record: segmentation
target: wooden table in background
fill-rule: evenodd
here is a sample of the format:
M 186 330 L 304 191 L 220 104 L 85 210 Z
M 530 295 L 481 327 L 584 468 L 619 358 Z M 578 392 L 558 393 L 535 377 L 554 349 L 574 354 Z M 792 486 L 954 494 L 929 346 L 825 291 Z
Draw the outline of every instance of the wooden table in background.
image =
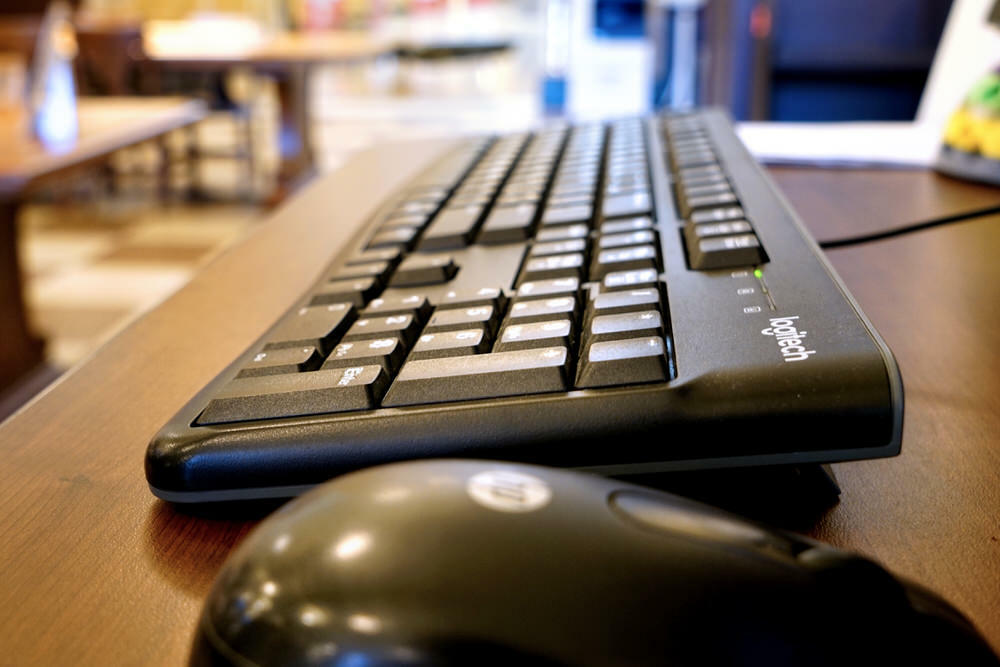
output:
M 201 102 L 178 98 L 83 98 L 78 103 L 79 136 L 72 144 L 48 148 L 27 138 L 12 145 L 4 145 L 0 153 L 0 392 L 41 362 L 43 357 L 43 342 L 29 331 L 23 297 L 23 288 L 17 249 L 17 213 L 24 198 L 36 186 L 63 177 L 74 170 L 106 160 L 115 151 L 159 137 L 173 130 L 200 120 L 204 115 L 204 106 Z
M 207 45 L 202 52 L 195 48 L 164 49 L 148 38 L 144 43 L 145 57 L 161 68 L 177 71 L 206 71 L 223 73 L 236 68 L 248 68 L 273 78 L 277 89 L 280 116 L 279 145 L 280 161 L 277 189 L 271 199 L 277 203 L 317 174 L 309 112 L 308 76 L 315 66 L 327 64 L 348 64 L 368 61 L 395 51 L 394 41 L 376 37 L 367 32 L 330 31 L 326 32 L 288 32 L 271 37 L 256 47 L 228 51 L 215 45 Z
M 307 288 L 327 263 L 329 249 L 342 242 L 371 211 L 374 204 L 427 163 L 443 144 L 430 142 L 364 152 L 341 170 L 306 189 L 232 251 L 217 258 L 176 295 L 125 330 L 26 409 L 0 426 L 0 617 L 5 656 L 20 664 L 183 665 L 201 605 L 222 562 L 256 521 L 229 515 L 195 516 L 152 497 L 142 474 L 145 444 L 168 418 L 264 330 Z M 834 465 L 843 490 L 842 500 L 808 529 L 813 536 L 876 558 L 895 571 L 940 592 L 969 616 L 1000 651 L 1000 360 L 996 333 L 1000 328 L 1000 216 L 991 216 L 854 248 L 831 251 L 829 257 L 898 358 L 907 392 L 902 455 L 892 459 Z M 917 172 L 870 172 L 775 169 L 777 180 L 817 237 L 827 238 L 996 205 L 1000 191 Z

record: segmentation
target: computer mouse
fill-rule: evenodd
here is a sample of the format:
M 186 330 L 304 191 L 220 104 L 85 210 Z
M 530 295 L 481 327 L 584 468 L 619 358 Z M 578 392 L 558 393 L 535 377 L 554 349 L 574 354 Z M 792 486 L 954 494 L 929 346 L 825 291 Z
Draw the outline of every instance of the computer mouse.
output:
M 909 664 L 997 665 L 997 658 L 966 618 L 932 592 L 896 577 L 869 559 L 763 526 L 684 498 L 589 474 L 492 461 L 437 460 L 390 464 L 342 476 L 295 500 L 262 522 L 227 559 L 204 606 L 191 654 L 193 665 L 331 665 L 349 667 L 380 665 L 808 665 Z

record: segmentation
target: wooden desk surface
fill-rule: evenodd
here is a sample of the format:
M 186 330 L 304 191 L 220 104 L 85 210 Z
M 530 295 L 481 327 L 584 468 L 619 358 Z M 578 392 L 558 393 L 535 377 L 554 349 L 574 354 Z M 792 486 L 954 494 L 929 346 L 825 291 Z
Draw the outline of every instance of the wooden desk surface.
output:
M 362 154 L 351 166 L 306 189 L 237 248 L 217 258 L 184 289 L 116 337 L 97 354 L 0 427 L 0 627 L 4 628 L 4 655 L 21 664 L 182 664 L 202 601 L 219 566 L 254 521 L 189 516 L 153 498 L 145 484 L 142 465 L 147 440 L 187 399 L 250 343 L 309 285 L 327 260 L 326 248 L 341 241 L 368 212 L 372 203 L 415 173 L 440 143 L 427 142 L 418 146 L 387 148 Z M 811 531 L 819 538 L 863 552 L 945 595 L 967 613 L 1000 651 L 1000 435 L 1000 355 L 995 344 L 1000 318 L 997 253 L 1000 249 L 1000 216 L 927 231 L 916 235 L 829 253 L 832 261 L 898 357 L 908 393 L 903 452 L 897 459 L 836 465 L 844 497 Z M 860 186 L 856 197 L 818 197 L 824 178 L 833 190 L 858 177 L 850 172 L 816 172 L 812 186 L 796 191 L 795 177 L 782 170 L 778 179 L 819 236 L 831 236 L 828 226 L 859 209 L 878 210 L 900 205 L 889 192 Z M 946 193 L 965 186 L 931 176 L 910 173 L 915 197 L 927 187 Z M 317 206 L 328 212 L 323 220 L 309 220 Z
M 99 158 L 126 147 L 155 138 L 172 130 L 200 120 L 206 113 L 204 103 L 200 101 L 174 97 L 143 98 L 129 97 L 107 97 L 103 98 L 81 98 L 78 102 L 79 137 L 72 143 L 57 147 L 47 147 L 27 137 L 12 146 L 5 146 L 0 153 L 0 200 L 14 196 L 39 179 Z

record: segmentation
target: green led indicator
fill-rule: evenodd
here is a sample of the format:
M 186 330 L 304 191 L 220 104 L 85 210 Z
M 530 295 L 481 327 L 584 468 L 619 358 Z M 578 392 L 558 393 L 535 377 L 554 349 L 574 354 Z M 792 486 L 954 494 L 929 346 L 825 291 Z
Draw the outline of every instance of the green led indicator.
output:
M 755 269 L 754 272 L 754 276 L 759 279 L 762 278 L 762 271 L 759 269 Z

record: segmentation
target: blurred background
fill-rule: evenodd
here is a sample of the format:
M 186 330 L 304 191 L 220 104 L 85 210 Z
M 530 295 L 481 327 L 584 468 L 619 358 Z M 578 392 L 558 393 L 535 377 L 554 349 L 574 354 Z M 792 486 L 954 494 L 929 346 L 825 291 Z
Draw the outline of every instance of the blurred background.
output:
M 4 0 L 0 12 L 0 130 L 0 178 L 14 184 L 0 192 L 17 229 L 17 262 L 28 329 L 44 342 L 44 373 L 35 369 L 0 388 L 0 416 L 186 282 L 207 261 L 247 233 L 282 199 L 316 175 L 344 164 L 352 154 L 379 142 L 532 128 L 549 118 L 594 119 L 701 105 L 723 105 L 736 120 L 800 121 L 913 120 L 951 7 L 951 0 L 384 0 L 78 0 L 61 6 L 56 20 L 46 0 Z M 51 180 L 30 172 L 30 188 L 12 176 L 45 156 L 79 149 L 89 138 L 108 149 Z M 199 111 L 183 121 L 113 139 L 132 123 L 152 120 L 158 100 L 197 100 Z M 50 125 L 39 125 L 40 109 L 60 106 L 69 107 Z

